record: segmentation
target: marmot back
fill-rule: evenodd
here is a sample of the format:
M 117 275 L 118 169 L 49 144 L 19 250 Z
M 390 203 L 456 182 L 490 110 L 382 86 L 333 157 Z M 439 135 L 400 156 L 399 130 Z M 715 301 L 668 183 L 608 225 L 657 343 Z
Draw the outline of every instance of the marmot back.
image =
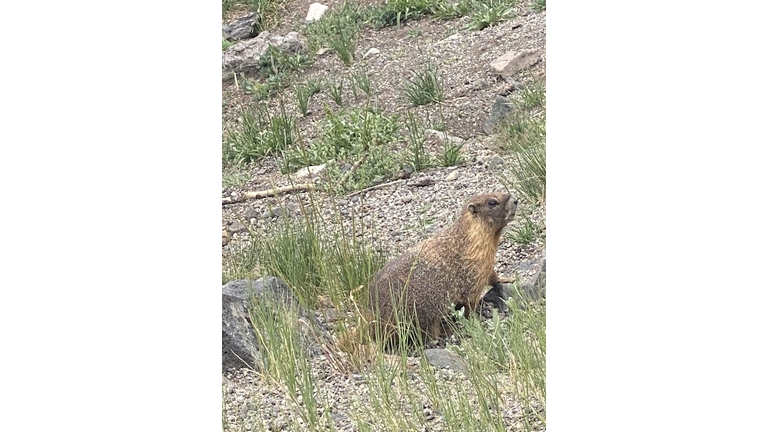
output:
M 464 206 L 458 219 L 449 227 L 431 237 L 387 263 L 374 277 L 369 287 L 370 308 L 379 314 L 379 330 L 385 332 L 387 337 L 392 336 L 400 325 L 418 324 L 422 334 L 434 338 L 440 336 L 442 319 L 451 313 L 450 304 L 465 308 L 465 316 L 475 309 L 486 287 L 498 283 L 499 279 L 494 269 L 496 262 L 495 256 L 503 229 L 512 219 L 517 208 L 517 198 L 505 193 L 491 193 L 472 197 Z

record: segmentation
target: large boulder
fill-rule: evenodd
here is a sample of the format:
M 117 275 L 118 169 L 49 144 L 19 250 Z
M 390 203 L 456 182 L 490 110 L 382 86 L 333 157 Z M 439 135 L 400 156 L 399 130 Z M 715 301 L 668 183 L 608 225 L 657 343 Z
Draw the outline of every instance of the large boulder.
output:
M 249 305 L 254 297 L 271 301 L 282 301 L 289 305 L 297 301 L 287 285 L 278 278 L 269 276 L 255 280 L 241 280 L 229 282 L 222 287 L 222 364 L 227 367 L 248 365 L 252 367 L 256 364 L 259 355 L 258 345 L 249 315 Z
M 241 73 L 254 74 L 258 72 L 260 59 L 266 52 L 270 45 L 287 54 L 294 55 L 305 50 L 306 43 L 297 32 L 290 32 L 284 36 L 271 34 L 266 31 L 262 31 L 257 37 L 239 42 L 233 45 L 222 53 L 222 80 L 226 81 L 233 78 L 235 73 Z
M 308 330 L 300 335 L 300 342 L 312 356 L 322 353 L 319 343 L 327 341 L 330 337 L 327 331 L 317 320 L 314 315 L 301 307 L 298 300 L 288 285 L 276 277 L 266 276 L 255 280 L 239 280 L 229 282 L 222 287 L 222 367 L 226 368 L 247 366 L 259 369 L 261 362 L 260 351 L 255 329 L 250 319 L 249 309 L 255 301 L 267 303 L 276 311 L 292 311 L 296 320 L 305 323 L 300 328 Z

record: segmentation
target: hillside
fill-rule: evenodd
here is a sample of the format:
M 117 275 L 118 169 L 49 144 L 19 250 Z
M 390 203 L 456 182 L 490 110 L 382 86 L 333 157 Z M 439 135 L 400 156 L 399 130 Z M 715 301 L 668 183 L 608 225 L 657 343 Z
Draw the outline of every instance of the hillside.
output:
M 254 68 L 233 73 L 225 68 L 222 81 L 222 280 L 256 279 L 265 273 L 253 245 L 280 244 L 279 231 L 312 218 L 320 232 L 358 241 L 386 260 L 454 221 L 456 214 L 470 196 L 491 191 L 511 191 L 520 198 L 519 213 L 506 229 L 498 253 L 496 271 L 524 282 L 542 273 L 546 253 L 545 128 L 546 128 L 546 11 L 544 2 L 433 1 L 323 3 L 330 7 L 319 21 L 305 24 L 311 1 L 262 2 L 257 26 L 263 41 L 298 40 L 266 52 Z M 452 368 L 440 369 L 433 376 L 414 351 L 386 357 L 365 351 L 363 364 L 347 361 L 341 367 L 332 348 L 339 348 L 347 358 L 353 355 L 341 345 L 346 327 L 334 324 L 353 314 L 346 300 L 321 292 L 310 297 L 317 318 L 340 346 L 327 349 L 324 353 L 296 355 L 298 383 L 291 383 L 281 372 L 265 373 L 242 367 L 228 367 L 224 371 L 222 414 L 225 430 L 541 430 L 546 428 L 543 388 L 532 390 L 516 378 L 526 374 L 514 370 L 521 359 L 510 353 L 514 345 L 498 348 L 502 360 L 495 370 L 472 348 L 487 336 L 480 331 L 505 331 L 510 335 L 540 330 L 516 326 L 528 319 L 544 333 L 545 302 L 500 314 L 501 324 L 488 317 L 466 323 L 466 332 L 433 343 L 429 347 L 462 356 L 470 371 L 462 374 Z M 232 23 L 248 14 L 255 6 L 223 2 L 223 23 Z M 525 65 L 510 73 L 497 70 L 500 57 L 521 52 Z M 224 63 L 228 63 L 248 39 L 224 43 Z M 261 198 L 247 195 L 282 187 L 290 190 Z M 301 386 L 302 375 L 314 396 L 290 387 Z M 300 169 L 317 166 L 317 173 L 302 176 Z M 520 349 L 528 349 L 529 336 L 520 337 Z M 544 343 L 532 350 L 544 358 Z M 388 378 L 375 368 L 393 368 Z

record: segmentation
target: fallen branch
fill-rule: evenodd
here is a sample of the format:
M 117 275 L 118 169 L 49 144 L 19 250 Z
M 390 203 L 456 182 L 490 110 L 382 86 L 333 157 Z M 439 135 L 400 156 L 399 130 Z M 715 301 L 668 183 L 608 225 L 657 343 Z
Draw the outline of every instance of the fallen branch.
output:
M 315 189 L 315 185 L 311 183 L 305 183 L 307 184 L 288 185 L 290 186 L 276 187 L 271 189 L 259 191 L 253 191 L 245 192 L 244 194 L 231 197 L 222 198 L 222 204 L 228 204 L 235 203 L 251 199 L 262 198 L 277 195 L 282 193 L 294 191 L 313 190 Z

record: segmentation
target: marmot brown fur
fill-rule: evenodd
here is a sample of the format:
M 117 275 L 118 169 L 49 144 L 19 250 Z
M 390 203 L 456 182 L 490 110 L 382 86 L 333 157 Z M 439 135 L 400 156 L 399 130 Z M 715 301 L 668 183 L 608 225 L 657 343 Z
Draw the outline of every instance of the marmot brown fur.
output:
M 511 221 L 517 208 L 518 199 L 506 193 L 491 193 L 472 197 L 464 206 L 458 219 L 449 227 L 431 237 L 387 263 L 374 277 L 369 287 L 370 306 L 374 312 L 378 311 L 378 329 L 388 338 L 394 335 L 399 325 L 418 325 L 422 335 L 436 338 L 441 334 L 443 318 L 450 314 L 450 307 L 453 303 L 457 309 L 464 307 L 465 316 L 476 309 L 486 287 L 491 285 L 500 290 L 500 280 L 494 269 L 496 261 L 495 257 L 503 228 Z

